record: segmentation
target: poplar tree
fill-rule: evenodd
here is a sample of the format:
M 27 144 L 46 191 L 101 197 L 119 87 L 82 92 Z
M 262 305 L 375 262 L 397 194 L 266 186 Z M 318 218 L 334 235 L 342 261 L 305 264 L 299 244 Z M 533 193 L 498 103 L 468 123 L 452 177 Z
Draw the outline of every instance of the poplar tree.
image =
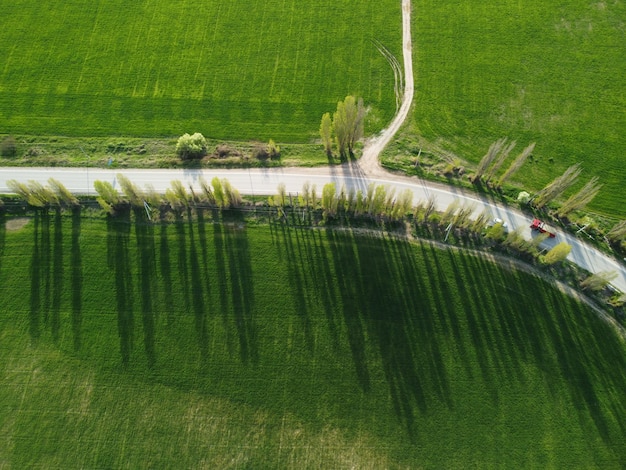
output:
M 324 145 L 325 151 L 328 156 L 332 156 L 332 131 L 333 125 L 330 113 L 326 112 L 322 117 L 320 127 L 320 136 Z
M 534 142 L 529 145 L 518 155 L 505 172 L 498 182 L 498 186 L 500 187 L 515 173 L 521 168 L 527 159 L 532 153 L 535 147 L 535 143 Z
M 581 171 L 579 164 L 575 164 L 566 169 L 562 175 L 556 178 L 539 192 L 537 194 L 532 204 L 537 208 L 541 208 L 554 200 L 567 190 L 570 186 L 574 184 L 578 177 Z
M 557 263 L 565 260 L 571 251 L 572 246 L 565 242 L 561 242 L 552 248 L 542 259 L 543 263 L 548 264 L 548 265 Z
M 598 184 L 598 177 L 593 177 L 584 187 L 565 201 L 562 206 L 558 209 L 557 214 L 560 217 L 565 217 L 573 211 L 582 209 L 595 198 L 602 186 L 601 184 Z

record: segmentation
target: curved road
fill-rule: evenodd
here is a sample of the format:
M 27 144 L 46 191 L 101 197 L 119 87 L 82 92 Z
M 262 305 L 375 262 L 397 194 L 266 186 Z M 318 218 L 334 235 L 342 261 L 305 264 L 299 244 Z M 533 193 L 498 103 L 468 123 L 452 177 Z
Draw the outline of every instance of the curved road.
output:
M 317 186 L 319 195 L 324 184 L 333 181 L 338 189 L 342 187 L 365 190 L 370 183 L 382 184 L 398 193 L 406 189 L 413 191 L 415 202 L 433 197 L 438 210 L 443 210 L 456 200 L 462 205 L 471 206 L 476 214 L 486 210 L 494 216 L 506 220 L 512 230 L 520 227 L 527 238 L 531 238 L 534 234 L 528 227 L 530 221 L 528 216 L 515 209 L 502 205 L 483 197 L 460 189 L 409 177 L 393 175 L 383 170 L 378 163 L 378 155 L 393 137 L 408 114 L 413 98 L 413 83 L 410 19 L 411 7 L 410 0 L 402 0 L 403 31 L 403 52 L 405 75 L 405 86 L 402 105 L 391 124 L 377 137 L 368 141 L 359 162 L 333 167 L 309 168 L 287 168 L 236 170 L 111 170 L 95 168 L 0 168 L 0 193 L 8 193 L 7 181 L 13 179 L 22 182 L 33 180 L 45 184 L 50 177 L 60 180 L 70 191 L 79 194 L 93 194 L 93 180 L 108 181 L 116 187 L 116 175 L 121 172 L 140 187 L 150 186 L 163 193 L 173 180 L 179 180 L 198 189 L 201 176 L 209 182 L 215 176 L 227 178 L 236 189 L 245 194 L 256 195 L 275 194 L 279 183 L 284 183 L 288 192 L 297 194 L 306 182 Z M 626 293 L 626 268 L 617 261 L 568 234 L 558 231 L 556 239 L 546 241 L 542 246 L 549 248 L 563 239 L 573 247 L 568 259 L 592 273 L 615 271 L 619 275 L 611 284 Z

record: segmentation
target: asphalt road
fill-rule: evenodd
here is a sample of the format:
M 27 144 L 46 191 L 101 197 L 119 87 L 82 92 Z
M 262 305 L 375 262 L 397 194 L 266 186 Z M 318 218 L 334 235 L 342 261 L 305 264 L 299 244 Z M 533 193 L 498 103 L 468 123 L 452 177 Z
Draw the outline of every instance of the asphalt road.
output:
M 22 182 L 33 180 L 45 184 L 50 177 L 59 180 L 72 192 L 78 194 L 95 194 L 92 183 L 96 180 L 107 181 L 118 188 L 117 173 L 125 175 L 139 187 L 151 187 L 163 193 L 173 180 L 180 180 L 187 186 L 200 189 L 200 177 L 209 182 L 214 177 L 227 178 L 234 187 L 244 194 L 263 196 L 275 194 L 279 183 L 284 183 L 288 193 L 295 195 L 300 192 L 305 182 L 316 185 L 319 198 L 324 183 L 334 182 L 338 190 L 345 185 L 346 189 L 365 190 L 370 183 L 383 184 L 390 190 L 394 188 L 397 194 L 406 189 L 410 189 L 414 196 L 413 203 L 433 197 L 439 210 L 443 210 L 456 200 L 463 206 L 472 206 L 476 215 L 486 209 L 492 216 L 505 220 L 512 231 L 521 226 L 522 234 L 528 238 L 536 235 L 529 227 L 531 220 L 528 216 L 517 210 L 453 187 L 444 186 L 414 178 L 390 175 L 386 179 L 366 176 L 357 164 L 338 166 L 340 167 L 214 170 L 142 170 L 138 169 L 114 170 L 95 168 L 0 168 L 0 193 L 8 193 L 7 181 L 13 179 Z M 557 231 L 557 238 L 545 241 L 542 247 L 548 248 L 561 241 L 566 241 L 573 247 L 568 259 L 592 273 L 615 271 L 618 275 L 611 285 L 626 293 L 626 269 L 624 265 L 569 234 Z

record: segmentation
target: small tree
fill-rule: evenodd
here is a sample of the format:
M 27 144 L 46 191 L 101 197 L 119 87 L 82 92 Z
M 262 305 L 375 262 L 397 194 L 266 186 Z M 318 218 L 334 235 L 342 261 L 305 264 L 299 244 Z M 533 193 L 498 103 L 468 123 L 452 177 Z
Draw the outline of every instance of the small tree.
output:
M 138 188 L 128 178 L 121 174 L 117 174 L 117 180 L 119 181 L 122 191 L 128 199 L 130 203 L 133 207 L 142 207 L 144 202 L 145 198 L 142 191 Z
M 97 180 L 94 183 L 94 187 L 99 196 L 97 197 L 97 201 L 103 209 L 109 214 L 114 215 L 116 211 L 125 206 L 127 207 L 127 202 L 120 195 L 117 190 L 113 187 L 111 183 Z
M 518 203 L 523 204 L 527 204 L 530 200 L 530 195 L 529 193 L 525 191 L 521 191 L 518 195 L 517 199 Z
M 591 275 L 585 279 L 580 283 L 581 288 L 584 290 L 588 289 L 592 291 L 599 291 L 605 288 L 609 283 L 611 281 L 617 277 L 617 273 L 613 271 L 611 272 L 599 272 Z
M 542 262 L 549 265 L 564 261 L 567 257 L 571 251 L 572 246 L 565 242 L 561 242 L 555 246 L 543 257 Z
M 221 180 L 217 177 L 214 177 L 211 182 L 213 189 L 213 193 L 216 205 L 219 207 L 223 207 L 226 205 L 226 201 L 224 191 Z
M 64 204 L 68 206 L 75 206 L 79 204 L 78 200 L 61 182 L 53 178 L 49 178 L 48 183 L 53 192 L 55 193 L 59 202 Z
M 4 157 L 15 157 L 17 154 L 17 144 L 15 138 L 12 136 L 8 136 L 4 138 L 0 146 L 0 154 Z
M 535 207 L 540 208 L 551 202 L 558 197 L 572 185 L 575 183 L 581 171 L 579 163 L 571 166 L 560 176 L 556 178 L 539 192 L 534 199 L 533 204 Z
M 330 113 L 325 113 L 322 117 L 320 127 L 320 135 L 325 151 L 328 156 L 332 156 L 332 129 L 333 125 Z
M 204 157 L 207 153 L 207 143 L 205 137 L 200 133 L 194 133 L 192 136 L 185 132 L 178 140 L 176 146 L 176 152 L 183 160 L 192 159 L 198 159 Z
M 267 145 L 267 149 L 266 149 L 268 154 L 271 159 L 276 159 L 280 158 L 281 150 L 280 151 L 280 146 L 277 145 L 273 139 L 269 139 L 269 141 Z
M 565 217 L 573 211 L 582 209 L 597 195 L 602 186 L 601 184 L 598 184 L 598 177 L 593 177 L 580 191 L 568 198 L 558 210 L 557 213 L 559 217 Z
M 334 216 L 336 213 L 338 201 L 336 195 L 336 188 L 335 183 L 328 183 L 324 185 L 322 192 L 322 201 L 323 217 L 325 218 L 328 216 Z
M 486 182 L 489 182 L 498 172 L 502 166 L 504 162 L 508 157 L 510 153 L 516 145 L 516 141 L 513 141 L 502 151 L 493 165 L 487 171 L 485 175 Z
M 333 128 L 338 149 L 341 156 L 346 157 L 348 153 L 353 154 L 355 144 L 363 136 L 363 131 L 365 111 L 362 98 L 356 100 L 354 96 L 348 95 L 344 101 L 339 101 L 337 105 L 337 109 L 333 115 Z
M 505 172 L 498 182 L 498 186 L 502 186 L 509 178 L 521 168 L 527 159 L 532 153 L 535 147 L 535 143 L 534 142 L 529 145 L 518 155 Z
M 473 177 L 472 181 L 476 184 L 480 183 L 484 173 L 493 162 L 507 140 L 503 138 L 496 141 L 497 142 L 492 143 L 488 151 L 482 158 L 479 164 Z
M 607 234 L 607 238 L 611 241 L 615 243 L 622 241 L 626 238 L 626 220 L 622 220 L 615 225 Z

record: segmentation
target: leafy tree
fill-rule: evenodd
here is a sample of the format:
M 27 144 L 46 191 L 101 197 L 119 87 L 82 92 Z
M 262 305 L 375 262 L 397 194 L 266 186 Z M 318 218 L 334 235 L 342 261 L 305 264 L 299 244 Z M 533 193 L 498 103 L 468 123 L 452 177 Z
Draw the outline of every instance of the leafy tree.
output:
M 483 157 L 480 162 L 473 177 L 472 181 L 476 184 L 480 183 L 485 172 L 495 159 L 505 143 L 506 139 L 502 138 L 491 144 L 487 153 Z
M 211 182 L 213 189 L 213 193 L 216 205 L 219 207 L 223 207 L 226 205 L 226 201 L 224 191 L 221 180 L 217 177 L 214 177 Z
M 533 205 L 537 208 L 541 208 L 557 198 L 573 184 L 575 183 L 581 171 L 579 163 L 571 166 L 560 176 L 556 178 L 538 193 L 533 201 Z
M 504 227 L 502 222 L 498 222 L 488 228 L 486 234 L 485 233 L 486 238 L 498 241 L 504 240 L 506 236 L 506 231 Z
M 453 222 L 456 213 L 459 207 L 459 199 L 454 199 L 448 206 L 442 215 L 441 220 L 441 225 L 447 225 Z
M 498 186 L 500 187 L 514 174 L 521 168 L 527 159 L 532 153 L 535 147 L 535 143 L 534 142 L 529 145 L 518 155 L 505 172 L 498 182 Z
M 54 192 L 49 188 L 47 188 L 35 181 L 31 181 L 27 184 L 21 183 L 14 180 L 8 180 L 7 185 L 10 190 L 30 205 L 39 208 L 45 208 L 53 204 L 57 204 L 58 200 Z
M 223 178 L 222 181 L 222 185 L 224 193 L 224 197 L 225 201 L 227 207 L 237 207 L 241 205 L 242 199 L 238 190 L 232 186 L 228 179 Z
M 471 223 L 470 228 L 473 232 L 481 233 L 490 220 L 491 215 L 485 210 L 479 214 L 477 218 Z
M 273 139 L 269 139 L 269 141 L 267 145 L 267 150 L 268 154 L 271 159 L 275 159 L 279 158 L 281 153 L 280 146 L 277 145 Z
M 103 210 L 112 215 L 117 211 L 128 205 L 128 203 L 109 182 L 105 182 L 97 180 L 94 183 L 94 187 L 99 196 L 97 198 L 97 202 L 99 203 Z
M 530 195 L 529 193 L 525 191 L 521 191 L 518 195 L 517 199 L 518 203 L 523 204 L 527 204 L 530 200 Z
M 510 153 L 516 145 L 516 141 L 513 141 L 506 147 L 501 152 L 494 164 L 487 171 L 485 175 L 486 182 L 489 182 L 497 173 L 500 169 L 504 162 L 508 157 Z
M 189 207 L 189 195 L 186 190 L 181 181 L 177 180 L 171 181 L 171 188 L 167 188 L 165 194 L 165 198 L 173 209 L 178 210 L 184 207 Z
M 200 177 L 200 186 L 203 192 L 205 200 L 210 204 L 212 205 L 216 205 L 216 200 L 215 196 L 211 187 L 203 177 Z
M 284 207 L 286 204 L 286 189 L 285 184 L 281 182 L 278 186 L 277 189 L 277 193 L 274 197 L 274 205 L 281 207 Z
M 192 135 L 185 133 L 178 140 L 176 146 L 176 152 L 183 160 L 201 158 L 207 154 L 207 143 L 205 137 L 200 133 L 195 133 Z
M 591 275 L 585 279 L 580 283 L 581 288 L 584 290 L 588 289 L 592 291 L 599 291 L 603 289 L 613 280 L 617 277 L 617 273 L 613 271 L 611 272 L 602 272 L 596 273 Z
M 15 138 L 12 136 L 7 136 L 0 145 L 0 154 L 4 157 L 15 157 L 17 154 L 17 144 Z
M 322 117 L 320 127 L 320 136 L 322 140 L 326 154 L 331 157 L 332 153 L 332 131 L 333 125 L 330 113 L 325 113 Z
M 133 207 L 142 207 L 145 200 L 145 197 L 142 191 L 138 188 L 128 178 L 121 174 L 117 174 L 117 179 L 120 185 L 121 190 L 128 199 L 128 200 Z
M 324 185 L 322 192 L 322 206 L 324 219 L 328 216 L 333 216 L 336 214 L 337 206 L 338 201 L 336 195 L 336 188 L 335 183 L 328 183 Z
M 79 204 L 78 200 L 61 182 L 53 178 L 49 178 L 48 183 L 53 192 L 55 193 L 58 201 L 68 206 L 75 206 Z
M 571 251 L 572 246 L 565 242 L 561 242 L 555 246 L 543 257 L 542 262 L 549 265 L 557 263 L 565 260 Z
M 607 238 L 611 241 L 615 243 L 622 241 L 626 238 L 626 220 L 622 220 L 615 225 L 607 234 Z
M 602 186 L 598 184 L 598 177 L 593 177 L 584 187 L 565 201 L 562 206 L 558 209 L 557 214 L 560 217 L 565 217 L 573 211 L 582 209 L 597 195 Z
M 354 96 L 347 96 L 344 101 L 339 101 L 337 105 L 337 109 L 333 115 L 333 128 L 338 149 L 341 156 L 346 157 L 348 153 L 353 156 L 355 143 L 363 136 L 363 131 L 365 111 L 362 99 L 356 100 Z

